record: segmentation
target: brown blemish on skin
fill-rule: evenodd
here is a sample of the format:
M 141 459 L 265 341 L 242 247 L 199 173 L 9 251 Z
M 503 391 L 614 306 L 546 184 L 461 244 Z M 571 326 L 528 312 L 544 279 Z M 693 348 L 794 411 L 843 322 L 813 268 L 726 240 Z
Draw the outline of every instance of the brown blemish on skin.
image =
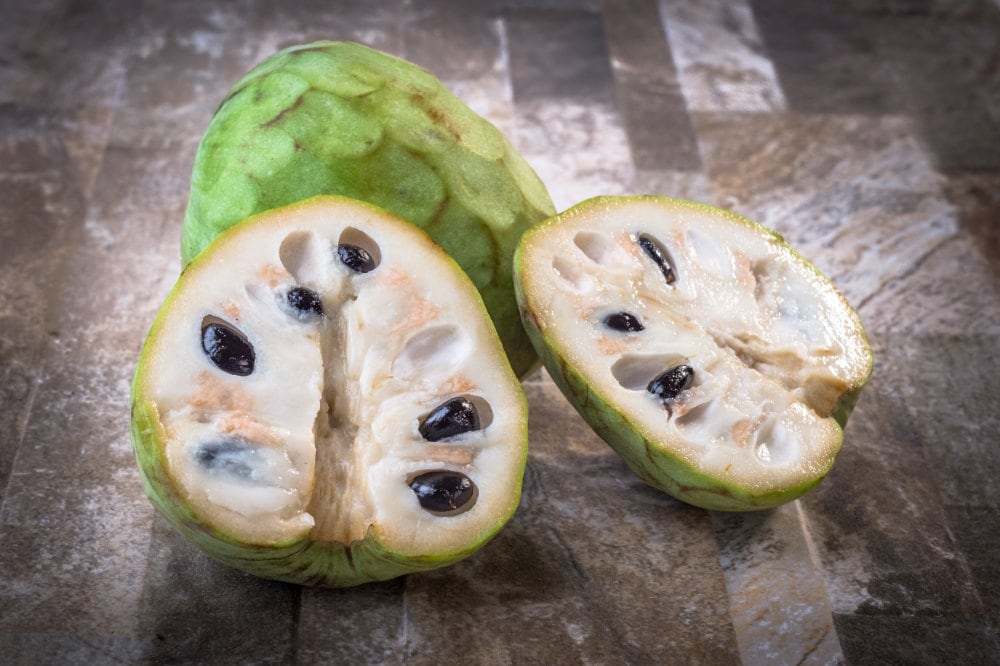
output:
M 442 111 L 435 107 L 426 107 L 427 116 L 438 126 L 444 127 L 455 139 L 456 141 L 461 142 L 462 136 L 449 122 L 448 116 Z
M 292 104 L 281 111 L 273 118 L 261 124 L 261 129 L 267 129 L 279 124 L 282 122 L 285 116 L 299 107 L 304 103 L 305 92 L 292 103 Z

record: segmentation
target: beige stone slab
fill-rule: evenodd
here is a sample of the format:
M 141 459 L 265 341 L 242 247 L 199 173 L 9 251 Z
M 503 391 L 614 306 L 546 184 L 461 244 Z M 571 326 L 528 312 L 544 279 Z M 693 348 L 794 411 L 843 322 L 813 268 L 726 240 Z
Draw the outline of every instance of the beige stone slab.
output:
M 545 183 L 558 212 L 594 196 L 633 193 L 632 183 L 635 176 L 627 135 L 615 108 L 611 105 L 537 101 L 516 104 L 513 143 Z
M 76 182 L 82 195 L 88 196 L 94 186 L 113 115 L 118 105 L 125 69 L 124 62 L 139 12 L 136 3 L 118 1 L 101 3 L 84 12 L 75 12 L 71 2 L 57 0 L 52 2 L 28 3 L 12 9 L 9 20 L 3 22 L 13 30 L 0 33 L 5 60 L 0 88 L 0 104 L 13 104 L 32 111 L 37 116 L 46 118 L 53 136 L 60 139 L 72 163 L 67 176 Z
M 749 2 L 716 0 L 688 3 L 683 0 L 659 0 L 659 7 L 688 109 L 700 112 L 780 112 L 786 110 L 786 100 L 772 62 L 766 52 Z
M 907 373 L 906 366 L 885 359 L 891 353 L 878 346 L 875 357 L 884 359 L 870 386 L 865 389 L 846 429 L 844 447 L 829 477 L 800 500 L 809 519 L 834 613 L 854 615 L 935 616 L 961 623 L 983 615 L 983 603 L 961 551 L 950 532 L 942 501 L 940 465 L 931 452 L 942 444 L 922 422 L 913 418 L 899 388 Z M 903 337 L 885 339 L 885 345 L 914 350 Z
M 374 663 L 395 664 L 404 662 L 408 608 L 406 602 L 407 577 L 395 580 L 340 590 L 318 589 L 305 589 L 301 591 L 297 625 L 295 657 L 297 663 L 308 664 L 353 663 Z
M 915 275 L 920 264 L 941 245 L 955 237 L 959 230 L 957 208 L 943 197 L 943 179 L 935 170 L 911 120 L 897 117 L 876 118 L 839 116 L 697 114 L 696 119 L 709 176 L 722 205 L 780 232 L 795 248 L 831 278 L 854 305 L 859 307 L 866 326 L 876 331 L 897 325 L 899 301 L 893 310 L 870 307 L 869 303 L 882 290 L 904 278 Z
M 656 170 L 697 171 L 700 167 L 698 147 L 668 41 L 659 17 L 659 9 L 656 0 L 618 0 L 603 3 L 604 30 L 615 83 L 615 101 L 628 135 L 633 161 L 638 168 Z
M 621 658 L 628 663 L 653 663 L 678 659 L 691 663 L 719 664 L 736 662 L 736 646 L 710 513 L 683 504 L 641 482 L 570 408 L 549 377 L 528 391 L 531 414 L 531 457 L 522 513 L 532 526 L 536 543 L 553 540 L 563 548 L 570 567 L 569 587 L 561 593 L 583 605 L 586 615 L 575 621 L 583 627 L 595 620 L 612 646 L 618 645 Z
M 730 597 L 730 610 L 743 664 L 783 663 L 788 664 L 835 664 L 843 662 L 843 655 L 836 631 L 829 597 L 806 517 L 798 501 L 771 510 L 747 514 L 712 514 L 720 548 L 720 556 Z
M 150 534 L 150 554 L 142 581 L 136 581 L 141 593 L 136 613 L 137 625 L 134 631 L 144 644 L 141 660 L 146 663 L 186 661 L 219 660 L 229 663 L 289 663 L 295 653 L 297 621 L 301 587 L 262 579 L 218 563 L 207 557 L 175 531 L 161 516 L 155 516 Z
M 404 56 L 409 60 L 428 69 L 450 90 L 474 111 L 498 127 L 505 135 L 509 135 L 513 125 L 512 95 L 507 48 L 507 36 L 505 23 L 490 6 L 482 3 L 470 3 L 459 0 L 437 0 L 421 4 L 412 23 L 403 33 Z
M 0 502 L 6 492 L 7 480 L 22 442 L 26 424 L 34 404 L 44 353 L 51 340 L 58 332 L 52 321 L 51 297 L 64 279 L 63 269 L 69 250 L 62 239 L 79 236 L 73 225 L 74 217 L 81 214 L 81 196 L 70 171 L 71 161 L 63 143 L 50 133 L 47 121 L 35 118 L 31 111 L 19 110 L 7 115 L 0 123 L 0 233 L 0 428 L 4 434 L 0 441 Z

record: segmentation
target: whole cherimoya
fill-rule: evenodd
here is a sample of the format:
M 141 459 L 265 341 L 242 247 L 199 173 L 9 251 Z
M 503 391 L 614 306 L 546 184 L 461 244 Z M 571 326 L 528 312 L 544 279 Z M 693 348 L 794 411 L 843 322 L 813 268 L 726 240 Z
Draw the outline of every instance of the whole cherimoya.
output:
M 525 399 L 475 288 L 453 260 L 416 227 L 371 205 L 338 197 L 319 197 L 263 214 L 226 230 L 185 269 L 163 306 L 145 342 L 133 386 L 132 439 L 149 498 L 181 533 L 218 560 L 264 577 L 311 585 L 346 586 L 446 565 L 475 552 L 503 526 L 518 505 L 526 457 L 527 423 Z
M 548 370 L 571 403 L 643 480 L 689 503 L 711 509 L 752 510 L 788 502 L 818 483 L 830 470 L 841 447 L 844 424 L 872 370 L 872 354 L 859 317 L 829 280 L 788 246 L 778 234 L 725 210 L 658 197 L 606 197 L 589 200 L 525 233 L 515 257 L 516 284 L 525 324 Z
M 182 258 L 185 266 L 223 230 L 249 216 L 320 194 L 341 195 L 373 203 L 420 227 L 454 257 L 479 290 L 516 372 L 521 377 L 537 365 L 537 356 L 523 331 L 513 291 L 510 262 L 518 240 L 526 229 L 555 212 L 547 192 L 535 173 L 494 126 L 472 111 L 427 71 L 397 58 L 354 43 L 320 42 L 286 49 L 263 61 L 234 86 L 212 119 L 196 155 L 182 241 Z

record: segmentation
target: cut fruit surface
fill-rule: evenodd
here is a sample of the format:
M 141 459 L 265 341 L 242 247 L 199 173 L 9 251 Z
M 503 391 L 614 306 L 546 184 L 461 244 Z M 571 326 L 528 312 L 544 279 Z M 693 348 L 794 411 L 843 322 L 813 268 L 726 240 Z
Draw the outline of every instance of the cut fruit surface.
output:
M 827 475 L 841 446 L 845 422 L 872 370 L 872 354 L 860 319 L 832 283 L 771 231 L 722 209 L 658 197 L 607 197 L 588 200 L 526 233 L 515 256 L 515 285 L 525 325 L 548 370 L 573 405 L 642 479 L 690 503 L 712 509 L 747 510 L 776 505 L 799 496 Z
M 474 286 L 451 258 L 418 229 L 381 209 L 341 197 L 318 197 L 244 221 L 224 233 L 185 269 L 154 323 L 143 350 L 133 388 L 133 443 L 150 498 L 185 535 L 218 559 L 262 576 L 306 584 L 350 585 L 448 564 L 478 549 L 510 518 L 518 503 L 526 455 L 527 427 L 525 400 Z

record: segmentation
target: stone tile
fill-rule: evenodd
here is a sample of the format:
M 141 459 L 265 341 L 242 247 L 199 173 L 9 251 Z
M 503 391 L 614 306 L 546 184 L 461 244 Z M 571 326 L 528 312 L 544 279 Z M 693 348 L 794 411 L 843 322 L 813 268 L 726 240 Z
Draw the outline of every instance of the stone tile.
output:
M 679 84 L 667 39 L 659 19 L 659 10 L 655 0 L 620 0 L 615 2 L 606 2 L 603 15 L 605 31 L 614 75 L 617 106 L 627 131 L 634 163 L 639 169 L 697 171 L 700 166 L 697 142 Z
M 749 0 L 766 50 L 772 61 L 789 109 L 805 113 L 878 115 L 892 112 L 895 107 L 892 85 L 894 73 L 889 64 L 882 60 L 871 35 L 865 31 L 863 18 L 834 4 L 815 0 L 806 0 L 790 4 L 776 0 Z
M 596 13 L 601 12 L 603 0 L 495 0 L 496 5 L 500 11 L 523 10 L 543 10 L 566 11 L 576 11 Z
M 919 274 L 920 263 L 958 232 L 956 208 L 942 197 L 942 180 L 931 163 L 912 122 L 901 118 L 886 117 L 773 115 L 769 114 L 695 114 L 695 119 L 709 176 L 723 206 L 782 233 L 788 242 L 832 279 L 858 309 L 869 329 L 877 331 L 899 325 L 898 309 L 907 304 L 897 299 L 891 309 L 872 307 L 878 293 L 891 284 L 894 289 Z
M 574 622 L 585 628 L 595 621 L 613 652 L 629 663 L 646 663 L 677 659 L 690 663 L 736 663 L 736 646 L 711 518 L 707 512 L 687 506 L 639 481 L 612 450 L 570 409 L 550 378 L 544 381 L 529 388 L 531 453 L 525 495 L 519 516 L 528 526 L 534 544 L 550 543 L 559 568 L 566 589 L 552 591 L 582 605 L 587 612 Z M 592 662 L 600 662 L 600 654 L 583 654 Z M 593 637 L 595 629 L 588 629 L 583 636 Z
M 828 594 L 800 504 L 795 502 L 771 510 L 751 513 L 713 513 L 713 520 L 730 601 L 730 611 L 743 663 L 817 663 L 830 664 L 842 661 L 843 656 L 835 628 Z
M 848 5 L 854 10 L 864 13 L 895 16 L 931 15 L 944 16 L 966 16 L 981 11 L 983 7 L 988 6 L 988 0 L 848 0 Z
M 627 135 L 619 117 L 612 105 L 538 100 L 540 101 L 515 104 L 515 125 L 511 142 L 536 171 L 545 184 L 557 210 L 563 210 L 593 196 L 633 193 L 632 184 L 635 177 Z
M 59 334 L 52 322 L 50 300 L 65 278 L 63 271 L 71 240 L 79 236 L 73 222 L 82 215 L 82 197 L 72 173 L 72 161 L 63 143 L 52 131 L 51 116 L 38 117 L 33 109 L 8 105 L 0 116 L 0 221 L 0 323 L 0 431 L 5 434 L 0 440 L 0 506 L 6 491 L 7 483 L 33 405 L 45 350 L 51 338 Z
M 799 2 L 793 7 L 771 0 L 754 0 L 753 7 L 767 49 L 773 60 L 791 110 L 814 113 L 906 114 L 914 116 L 938 166 L 945 171 L 996 169 L 1000 160 L 1000 129 L 995 118 L 995 101 L 1000 82 L 995 56 L 1000 38 L 1000 11 L 984 2 L 942 3 L 863 3 L 857 12 L 819 2 Z M 925 48 L 931 42 L 936 48 Z
M 470 3 L 459 0 L 435 0 L 420 4 L 419 15 L 403 35 L 405 57 L 429 70 L 465 103 L 496 126 L 507 136 L 512 131 L 513 119 L 512 97 L 505 44 L 506 38 L 503 22 L 488 3 Z
M 18 8 L 10 25 L 19 27 L 16 31 L 0 33 L 3 42 L 4 64 L 0 66 L 0 105 L 11 103 L 49 119 L 51 132 L 60 138 L 72 163 L 68 177 L 75 179 L 83 195 L 89 195 L 94 185 L 110 125 L 120 95 L 124 73 L 124 62 L 138 14 L 138 5 L 122 0 L 81 6 L 68 0 L 55 0 Z
M 503 12 L 510 60 L 511 80 L 514 99 L 517 104 L 539 101 L 571 101 L 610 104 L 613 100 L 613 82 L 609 57 L 605 45 L 605 35 L 600 17 L 590 12 L 578 11 L 559 11 L 514 9 Z
M 128 439 L 128 386 L 130 365 L 94 363 L 92 347 L 62 338 L 46 361 L 47 372 L 42 376 L 0 516 L 0 535 L 6 547 L 0 552 L 0 595 L 5 601 L 5 611 L 0 621 L 0 632 L 48 633 L 54 630 L 71 635 L 97 638 L 134 635 L 135 613 L 149 540 L 148 527 L 150 508 L 142 494 Z
M 946 504 L 956 506 L 976 506 L 1000 508 L 1000 453 L 996 445 L 996 434 L 1000 432 L 1000 417 L 995 408 L 1000 402 L 1000 360 L 996 356 L 997 336 L 952 336 L 888 337 L 881 359 L 887 375 L 893 378 L 892 389 L 897 399 L 905 408 L 913 427 L 920 435 L 921 453 L 931 469 L 940 495 Z
M 404 662 L 418 664 L 431 664 L 477 658 L 489 663 L 553 663 L 560 660 L 578 663 L 624 663 L 629 647 L 618 645 L 616 632 L 603 625 L 604 617 L 581 589 L 587 584 L 574 569 L 565 548 L 548 532 L 517 517 L 489 545 L 468 559 L 450 568 L 408 577 L 405 603 L 406 621 Z
M 0 429 L 9 434 L 0 446 L 0 500 L 5 495 L 8 477 L 31 410 L 42 371 L 43 353 L 51 337 L 60 335 L 51 321 L 49 301 L 64 280 L 64 261 L 79 234 L 74 223 L 83 216 L 83 201 L 93 187 L 120 86 L 122 64 L 128 31 L 123 28 L 134 13 L 127 7 L 105 7 L 76 11 L 66 2 L 44 2 L 8 8 L 0 35 L 0 44 L 5 55 L 0 66 L 0 220 L 0 318 Z M 71 31 L 56 41 L 52 24 L 68 23 Z M 79 57 L 67 58 L 67 51 L 79 52 Z
M 958 623 L 936 618 L 838 615 L 834 618 L 841 634 L 847 663 L 860 665 L 905 664 L 935 666 L 941 664 L 996 664 L 1000 659 L 996 635 L 987 626 L 971 623 Z
M 83 636 L 50 631 L 45 633 L 0 633 L 0 644 L 3 648 L 5 662 L 13 664 L 50 664 L 54 666 L 62 664 L 82 664 L 137 663 L 141 661 L 146 648 L 146 641 L 124 636 Z
M 503 13 L 515 115 L 511 141 L 545 183 L 557 210 L 562 210 L 595 195 L 628 193 L 634 170 L 627 134 L 614 104 L 614 88 L 600 17 L 587 12 L 511 10 Z
M 1000 112 L 995 52 L 996 1 L 853 0 L 843 7 L 813 2 L 686 6 L 662 0 L 671 51 L 700 138 L 705 167 L 635 166 L 632 110 L 642 103 L 619 93 L 626 58 L 640 63 L 656 44 L 648 24 L 634 44 L 615 31 L 640 17 L 596 0 L 504 0 L 470 5 L 443 0 L 321 2 L 148 3 L 41 1 L 3 4 L 0 29 L 0 367 L 0 540 L 0 646 L 12 663 L 266 661 L 424 663 L 440 657 L 485 663 L 556 661 L 611 663 L 732 663 L 765 653 L 795 629 L 753 632 L 760 571 L 787 573 L 777 610 L 766 604 L 765 618 L 820 618 L 794 591 L 827 589 L 837 632 L 819 639 L 816 662 L 836 637 L 847 663 L 998 663 L 996 564 L 995 350 L 998 331 L 995 128 Z M 193 150 L 217 103 L 247 68 L 281 47 L 324 37 L 356 40 L 421 61 L 478 110 L 505 128 L 550 185 L 560 208 L 595 194 L 647 191 L 724 204 L 779 228 L 859 302 L 877 349 L 876 377 L 852 419 L 844 452 L 829 479 L 799 502 L 798 526 L 787 509 L 748 517 L 711 516 L 643 486 L 567 406 L 543 372 L 531 377 L 532 449 L 522 509 L 493 542 L 456 567 L 348 590 L 305 590 L 260 580 L 216 564 L 175 535 L 144 499 L 128 441 L 128 390 L 139 344 L 178 271 L 178 243 Z M 766 106 L 775 79 L 792 112 Z M 702 35 L 711 37 L 712 50 L 697 54 Z M 608 46 L 623 59 L 613 72 Z
M 957 208 L 961 228 L 970 235 L 979 252 L 987 262 L 995 277 L 1000 277 L 1000 225 L 996 224 L 997 211 L 1000 210 L 1000 173 L 969 173 L 946 177 L 944 184 L 944 195 Z
M 1000 537 L 996 528 L 1000 523 L 1000 506 L 976 506 L 979 497 L 971 496 L 965 499 L 970 505 L 960 506 L 946 506 L 945 511 L 951 533 L 961 548 L 989 617 L 995 634 L 1000 630 L 1000 560 L 995 556 L 1000 548 Z
M 829 477 L 800 500 L 816 544 L 834 613 L 862 616 L 925 617 L 947 618 L 950 622 L 968 622 L 984 614 L 983 602 L 959 546 L 952 537 L 940 498 L 933 458 L 929 454 L 936 442 L 913 417 L 895 389 L 904 378 L 898 368 L 878 365 L 885 353 L 884 345 L 876 346 L 877 367 L 871 384 L 863 393 L 845 431 L 844 447 Z M 838 622 L 838 634 L 850 661 L 849 645 L 858 644 L 857 636 L 844 633 Z M 883 345 L 906 344 L 901 340 L 889 339 Z
M 896 108 L 917 118 L 921 133 L 934 155 L 936 165 L 947 173 L 1000 168 L 1000 127 L 990 95 L 1000 89 L 1000 68 L 997 55 L 1000 51 L 1000 11 L 981 1 L 977 7 L 969 6 L 966 12 L 936 12 L 931 10 L 929 15 L 912 14 L 905 16 L 892 15 L 873 18 L 865 22 L 863 29 L 875 46 L 879 60 L 888 63 L 893 73 L 891 90 L 898 96 Z M 928 43 L 935 43 L 935 49 L 926 49 Z
M 238 3 L 205 4 L 190 0 L 169 3 L 153 3 L 145 8 L 141 18 L 142 38 L 129 62 L 129 102 L 123 106 L 116 121 L 114 141 L 131 148 L 151 151 L 172 150 L 180 144 L 188 151 L 183 163 L 189 174 L 195 148 L 215 111 L 230 89 L 248 70 L 282 48 L 323 39 L 357 41 L 402 56 L 401 24 L 395 20 L 412 18 L 408 12 L 394 17 L 386 12 L 363 13 L 363 7 L 349 2 L 333 13 L 325 3 L 306 2 L 280 7 L 276 4 Z M 156 131 L 150 131 L 149 119 L 156 118 Z
M 501 56 L 501 38 L 498 28 L 501 19 L 488 3 L 471 3 L 458 0 L 424 0 L 415 7 L 415 16 L 403 38 L 406 59 L 430 70 L 442 80 L 473 80 L 491 73 Z
M 146 641 L 141 660 L 147 663 L 192 663 L 215 657 L 229 663 L 289 663 L 294 655 L 295 631 L 301 587 L 262 579 L 215 562 L 185 540 L 161 517 L 157 515 L 152 528 L 150 552 L 156 554 L 148 559 L 138 611 L 141 622 L 138 634 Z
M 688 109 L 705 112 L 780 112 L 786 110 L 786 102 L 774 66 L 766 52 L 749 3 L 744 0 L 725 2 L 720 0 L 692 3 L 681 0 L 660 0 L 659 5 Z
M 295 644 L 295 661 L 302 664 L 365 663 L 396 664 L 404 662 L 408 612 L 405 595 L 408 579 L 404 577 L 395 580 L 339 590 L 305 588 L 300 592 L 300 606 Z
M 674 198 L 711 204 L 715 203 L 715 196 L 707 176 L 703 172 L 636 170 L 629 190 L 636 194 L 654 194 Z
M 451 567 L 406 578 L 403 641 L 406 663 L 427 663 L 474 658 L 490 663 L 649 663 L 677 661 L 707 664 L 736 663 L 738 659 L 710 516 L 643 485 L 567 405 L 547 374 L 527 386 L 531 415 L 531 448 L 521 507 L 508 525 L 481 551 Z M 399 621 L 386 609 L 390 632 Z M 389 652 L 395 643 L 389 634 L 384 641 Z
M 858 305 L 865 323 L 876 322 L 868 328 L 896 336 L 908 334 L 917 335 L 923 332 L 945 335 L 1000 335 L 1000 290 L 996 274 L 996 259 L 983 255 L 982 246 L 975 238 L 962 234 L 929 249 L 926 255 L 899 273 Z M 963 275 L 961 280 L 942 278 L 948 275 Z
M 0 594 L 14 611 L 3 614 L 0 630 L 39 634 L 57 630 L 98 644 L 117 636 L 135 636 L 139 625 L 138 610 L 151 535 L 152 508 L 143 495 L 129 439 L 129 389 L 141 341 L 167 289 L 176 278 L 179 229 L 188 173 L 177 152 L 154 152 L 149 145 L 171 145 L 156 134 L 173 129 L 166 124 L 153 126 L 146 118 L 145 136 L 156 139 L 144 145 L 130 145 L 116 125 L 108 139 L 112 149 L 103 150 L 92 201 L 76 200 L 67 213 L 58 241 L 67 254 L 58 274 L 41 275 L 40 287 L 47 290 L 46 330 L 54 332 L 41 360 L 43 370 L 0 516 L 0 536 L 8 546 L 0 555 Z M 138 89 L 126 84 L 121 102 L 126 108 L 135 103 Z M 51 206 L 41 205 L 37 210 L 57 210 L 58 198 Z M 133 74 L 128 84 L 141 82 Z

